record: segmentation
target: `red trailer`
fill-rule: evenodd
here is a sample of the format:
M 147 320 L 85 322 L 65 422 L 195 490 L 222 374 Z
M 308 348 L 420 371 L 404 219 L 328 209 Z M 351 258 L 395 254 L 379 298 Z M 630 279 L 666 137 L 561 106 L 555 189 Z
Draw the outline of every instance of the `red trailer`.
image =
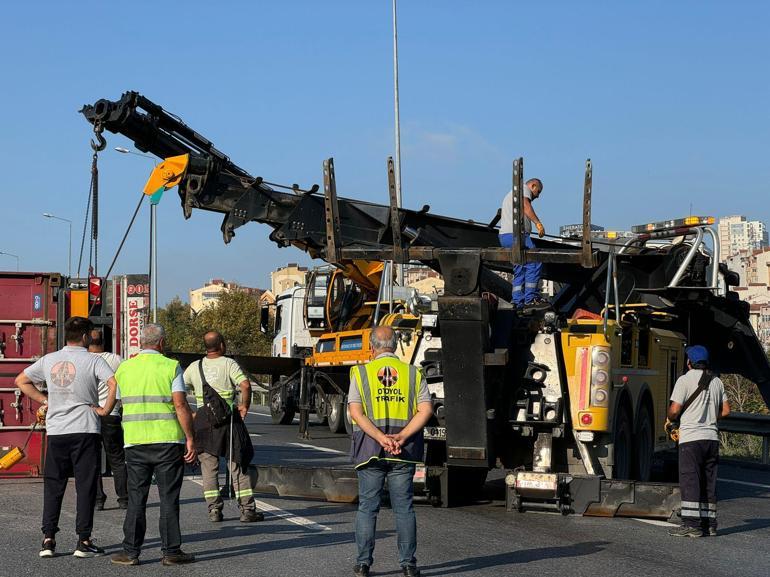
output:
M 15 446 L 23 446 L 29 435 L 35 422 L 35 414 L 39 405 L 20 393 L 13 383 L 16 375 L 43 355 L 56 350 L 60 345 L 59 327 L 63 325 L 65 310 L 65 293 L 60 273 L 50 273 L 0 272 L 0 458 Z M 0 469 L 0 477 L 14 477 L 37 476 L 41 474 L 45 455 L 45 432 L 36 430 L 31 436 L 25 450 L 25 458 L 9 469 Z

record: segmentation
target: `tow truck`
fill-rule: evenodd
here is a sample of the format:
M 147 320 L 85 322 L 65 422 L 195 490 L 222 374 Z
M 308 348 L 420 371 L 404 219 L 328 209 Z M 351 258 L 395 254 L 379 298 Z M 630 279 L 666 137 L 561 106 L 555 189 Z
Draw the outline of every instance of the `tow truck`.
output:
M 756 383 L 766 403 L 770 402 L 770 366 L 748 320 L 748 306 L 731 289 L 738 277 L 719 263 L 718 246 L 710 217 L 694 217 L 636 226 L 630 239 L 595 238 L 590 232 L 593 163 L 586 161 L 583 185 L 583 231 L 580 239 L 534 239 L 535 249 L 523 249 L 523 158 L 512 161 L 513 249 L 498 247 L 497 216 L 487 224 L 433 214 L 427 205 L 416 211 L 397 207 L 392 160 L 388 162 L 389 203 L 384 205 L 337 197 L 334 159 L 323 162 L 323 190 L 275 184 L 248 173 L 179 119 L 137 92 L 127 92 L 118 100 L 101 99 L 81 110 L 98 135 L 105 130 L 126 136 L 143 152 L 184 159 L 183 172 L 173 175 L 186 219 L 197 209 L 224 213 L 221 231 L 227 244 L 240 226 L 253 221 L 271 226 L 270 239 L 281 247 L 294 246 L 342 270 L 352 262 L 421 262 L 444 275 L 445 293 L 437 299 L 436 317 L 442 340 L 438 355 L 443 381 L 443 399 L 435 404 L 434 418 L 426 432 L 427 489 L 434 504 L 448 507 L 479 488 L 491 468 L 505 468 L 508 508 L 514 510 L 533 504 L 585 514 L 669 516 L 677 502 L 676 487 L 646 483 L 655 451 L 668 447 L 662 428 L 666 402 L 676 377 L 683 372 L 685 343 L 708 346 L 716 371 L 741 374 Z M 505 277 L 515 263 L 543 262 L 543 276 L 559 287 L 549 312 L 523 316 L 510 305 L 511 284 Z M 316 368 L 305 363 L 300 370 L 301 417 L 307 418 L 307 392 Z M 338 331 L 317 350 L 318 355 L 341 355 L 345 345 Z M 358 362 L 366 361 L 367 348 L 362 338 Z

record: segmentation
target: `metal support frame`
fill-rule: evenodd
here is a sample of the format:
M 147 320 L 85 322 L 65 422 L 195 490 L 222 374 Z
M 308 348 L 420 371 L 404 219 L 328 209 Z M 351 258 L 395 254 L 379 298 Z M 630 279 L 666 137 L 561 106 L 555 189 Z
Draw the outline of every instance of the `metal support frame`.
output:
M 512 192 L 512 226 L 513 240 L 511 250 L 511 260 L 514 265 L 521 265 L 525 263 L 525 255 L 523 243 L 523 218 L 526 218 L 523 213 L 523 158 L 519 157 L 513 161 Z
M 405 252 L 403 248 L 401 236 L 401 228 L 399 214 L 399 199 L 394 161 L 392 157 L 388 157 L 387 163 L 388 181 L 391 231 L 392 235 L 394 260 L 399 263 L 405 263 Z
M 330 262 L 340 262 L 341 258 L 339 209 L 336 188 L 336 182 L 333 158 L 329 158 L 323 162 L 324 194 L 324 202 L 326 233 L 326 260 Z
M 583 209 L 582 248 L 581 265 L 585 268 L 591 268 L 593 265 L 593 260 L 591 238 L 591 206 L 592 184 L 592 164 L 590 159 L 586 159 L 584 186 Z

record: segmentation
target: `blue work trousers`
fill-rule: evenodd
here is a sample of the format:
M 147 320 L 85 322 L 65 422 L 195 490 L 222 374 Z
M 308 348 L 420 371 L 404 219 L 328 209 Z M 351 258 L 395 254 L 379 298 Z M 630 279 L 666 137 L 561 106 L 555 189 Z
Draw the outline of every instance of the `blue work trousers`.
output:
M 387 478 L 391 507 L 395 516 L 400 566 L 416 566 L 416 517 L 413 505 L 413 482 L 416 466 L 410 463 L 381 460 L 375 460 L 357 470 L 359 490 L 359 505 L 355 522 L 356 542 L 358 551 L 356 563 L 372 567 L 375 544 L 376 523 L 385 482 Z
M 512 302 L 514 305 L 519 306 L 533 302 L 539 296 L 539 287 L 542 271 L 542 263 L 538 262 L 529 262 L 523 265 L 513 265 Z M 513 245 L 513 236 L 511 233 L 499 234 L 500 245 L 505 248 L 511 248 Z M 528 232 L 523 235 L 525 249 L 530 249 L 534 248 L 534 244 Z

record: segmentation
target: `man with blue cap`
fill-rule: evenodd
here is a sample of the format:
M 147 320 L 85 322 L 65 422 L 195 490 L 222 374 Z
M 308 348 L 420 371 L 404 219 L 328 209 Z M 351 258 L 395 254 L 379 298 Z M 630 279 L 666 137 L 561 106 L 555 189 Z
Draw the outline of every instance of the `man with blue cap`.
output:
M 717 536 L 716 502 L 716 486 L 719 455 L 719 436 L 717 420 L 728 416 L 730 409 L 722 381 L 709 370 L 709 352 L 704 346 L 696 345 L 686 348 L 689 370 L 677 380 L 673 390 L 667 417 L 673 423 L 679 421 L 679 479 L 681 495 L 681 512 L 682 526 L 669 532 L 673 536 L 690 537 Z

